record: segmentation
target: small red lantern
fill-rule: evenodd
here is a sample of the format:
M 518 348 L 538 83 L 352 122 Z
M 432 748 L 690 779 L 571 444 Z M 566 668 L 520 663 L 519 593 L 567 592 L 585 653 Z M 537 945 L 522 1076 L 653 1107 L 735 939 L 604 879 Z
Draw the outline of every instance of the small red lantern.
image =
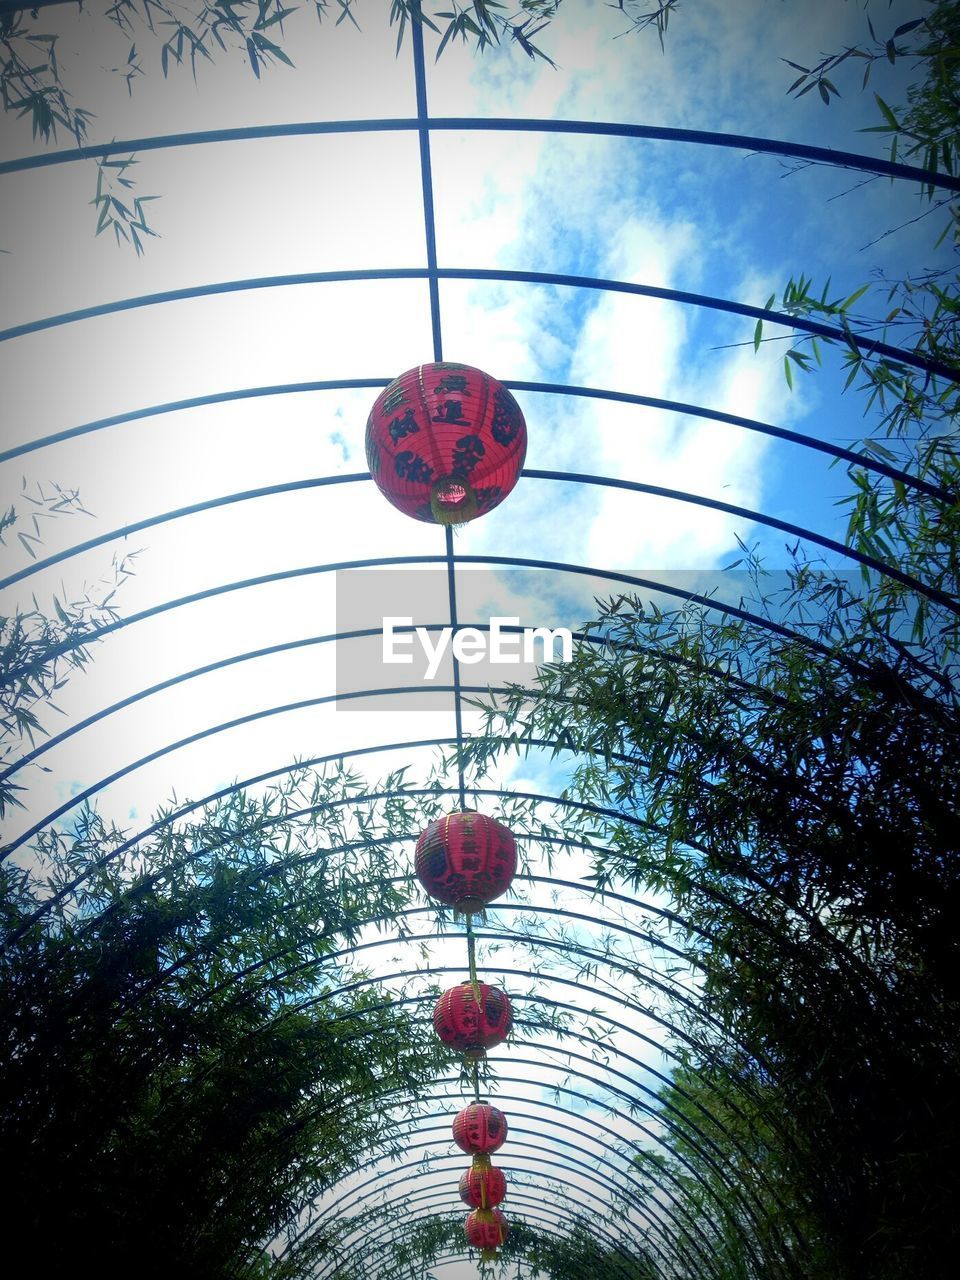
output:
M 509 1001 L 504 992 L 481 982 L 474 984 L 468 981 L 443 993 L 435 1005 L 433 1020 L 435 1032 L 444 1044 L 473 1058 L 483 1058 L 486 1050 L 502 1043 L 507 1038 L 512 1026 L 512 1013 Z
M 454 1141 L 467 1154 L 489 1153 L 498 1150 L 503 1144 L 507 1136 L 507 1119 L 500 1110 L 488 1104 L 474 1103 L 461 1110 L 454 1119 L 452 1129 Z
M 437 900 L 468 914 L 480 911 L 484 905 L 502 895 L 509 887 L 515 873 L 517 860 L 515 840 L 508 828 L 494 819 L 472 811 L 454 813 L 430 823 L 419 837 L 415 854 L 415 871 L 426 891 Z
M 488 1155 L 475 1155 L 471 1168 L 461 1176 L 459 1184 L 459 1193 L 463 1202 L 475 1208 L 490 1208 L 501 1203 L 506 1196 L 506 1177 L 501 1169 L 491 1166 Z
M 493 1261 L 496 1256 L 496 1249 L 505 1242 L 509 1233 L 509 1227 L 506 1219 L 500 1210 L 478 1208 L 468 1215 L 465 1222 L 465 1231 L 468 1244 L 473 1247 L 481 1248 L 481 1261 Z
M 366 454 L 371 475 L 378 488 L 395 507 L 418 520 L 446 525 L 464 523 L 494 508 L 513 490 L 523 465 L 526 449 L 526 427 L 521 409 L 508 389 L 487 374 L 468 365 L 442 362 L 421 365 L 400 375 L 379 394 L 369 414 L 366 429 Z

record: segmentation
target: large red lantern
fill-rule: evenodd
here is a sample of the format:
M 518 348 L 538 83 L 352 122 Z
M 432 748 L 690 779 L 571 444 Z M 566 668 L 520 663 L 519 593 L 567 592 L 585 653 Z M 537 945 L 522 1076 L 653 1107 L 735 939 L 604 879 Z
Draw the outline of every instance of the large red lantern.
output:
M 464 523 L 496 507 L 513 489 L 523 465 L 526 449 L 526 427 L 522 412 L 512 394 L 501 383 L 480 370 L 464 364 L 445 362 L 421 365 L 400 375 L 379 394 L 368 416 L 366 431 L 366 456 L 371 475 L 378 488 L 395 507 L 418 520 L 446 525 Z
M 478 1208 L 468 1215 L 464 1224 L 467 1241 L 470 1246 L 481 1249 L 481 1261 L 493 1261 L 496 1256 L 496 1249 L 504 1243 L 509 1233 L 509 1227 L 506 1219 L 500 1210 Z
M 435 1005 L 433 1016 L 434 1028 L 442 1043 L 473 1058 L 483 1058 L 486 1049 L 502 1044 L 512 1028 L 512 1013 L 509 1001 L 505 993 L 482 982 L 473 983 L 468 981 L 443 993 Z
M 419 837 L 415 854 L 415 871 L 426 891 L 437 900 L 468 914 L 480 911 L 483 906 L 506 892 L 516 871 L 517 858 L 515 841 L 509 829 L 492 818 L 472 811 L 454 813 L 430 823 Z
M 452 1127 L 454 1141 L 467 1154 L 489 1153 L 498 1150 L 503 1144 L 507 1135 L 507 1124 L 506 1117 L 499 1109 L 488 1104 L 474 1103 L 461 1110 L 454 1119 Z
M 506 1196 L 506 1179 L 503 1171 L 490 1164 L 489 1156 L 477 1154 L 474 1158 L 472 1167 L 461 1175 L 459 1186 L 459 1194 L 464 1203 L 475 1208 L 491 1208 L 501 1203 Z

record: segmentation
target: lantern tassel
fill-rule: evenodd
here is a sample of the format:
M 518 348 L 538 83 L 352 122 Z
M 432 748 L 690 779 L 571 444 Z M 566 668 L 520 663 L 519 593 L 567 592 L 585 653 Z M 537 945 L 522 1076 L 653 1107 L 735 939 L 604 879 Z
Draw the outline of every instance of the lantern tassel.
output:
M 457 476 L 445 476 L 435 482 L 431 490 L 430 502 L 431 512 L 436 522 L 444 526 L 455 526 L 463 524 L 476 517 L 478 513 L 478 499 L 475 491 L 465 478 Z

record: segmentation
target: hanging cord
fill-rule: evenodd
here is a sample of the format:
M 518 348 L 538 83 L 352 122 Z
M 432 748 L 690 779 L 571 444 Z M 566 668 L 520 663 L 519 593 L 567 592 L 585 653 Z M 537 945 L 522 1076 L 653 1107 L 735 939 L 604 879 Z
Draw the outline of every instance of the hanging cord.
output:
M 466 929 L 468 960 L 469 976 L 474 996 L 479 1006 L 481 1003 L 481 993 L 476 960 L 476 940 L 473 931 L 472 918 L 469 914 L 466 918 Z
M 473 993 L 478 1009 L 482 1010 L 481 993 L 476 960 L 476 940 L 473 931 L 472 916 L 468 914 L 466 918 L 466 931 L 469 977 Z M 470 1064 L 473 1089 L 475 1102 L 479 1105 L 480 1099 L 479 1076 L 479 1060 L 475 1057 Z

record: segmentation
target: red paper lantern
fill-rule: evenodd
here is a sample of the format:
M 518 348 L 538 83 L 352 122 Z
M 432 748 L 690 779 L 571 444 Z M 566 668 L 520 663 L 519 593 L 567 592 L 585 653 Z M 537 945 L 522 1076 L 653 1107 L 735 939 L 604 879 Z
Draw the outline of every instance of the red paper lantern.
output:
M 491 1165 L 488 1156 L 479 1155 L 474 1157 L 473 1166 L 461 1176 L 459 1184 L 459 1193 L 462 1200 L 471 1207 L 480 1208 L 490 1208 L 501 1203 L 506 1195 L 506 1179 L 503 1171 Z
M 499 1149 L 503 1144 L 507 1135 L 507 1119 L 500 1110 L 488 1104 L 474 1103 L 461 1110 L 454 1119 L 452 1128 L 454 1141 L 467 1154 L 489 1153 Z
M 433 1022 L 435 1032 L 443 1043 L 472 1057 L 483 1057 L 487 1049 L 503 1043 L 512 1028 L 512 1013 L 509 1001 L 504 992 L 481 982 L 477 983 L 479 1002 L 472 982 L 468 981 L 443 993 L 434 1007 Z
M 506 1219 L 500 1210 L 478 1208 L 468 1215 L 465 1222 L 465 1231 L 468 1244 L 473 1247 L 481 1249 L 481 1261 L 492 1261 L 496 1256 L 496 1249 L 505 1242 L 509 1233 L 509 1227 Z
M 426 891 L 437 900 L 469 914 L 480 911 L 483 906 L 506 892 L 516 871 L 516 848 L 513 836 L 507 827 L 486 815 L 468 811 L 454 813 L 430 823 L 419 837 L 415 854 L 415 871 Z
M 484 372 L 467 365 L 443 362 L 421 365 L 400 375 L 379 394 L 368 416 L 366 431 L 366 455 L 371 475 L 378 488 L 395 507 L 418 520 L 446 525 L 463 523 L 496 507 L 512 491 L 523 465 L 526 449 L 526 425 L 518 404 L 507 388 Z

